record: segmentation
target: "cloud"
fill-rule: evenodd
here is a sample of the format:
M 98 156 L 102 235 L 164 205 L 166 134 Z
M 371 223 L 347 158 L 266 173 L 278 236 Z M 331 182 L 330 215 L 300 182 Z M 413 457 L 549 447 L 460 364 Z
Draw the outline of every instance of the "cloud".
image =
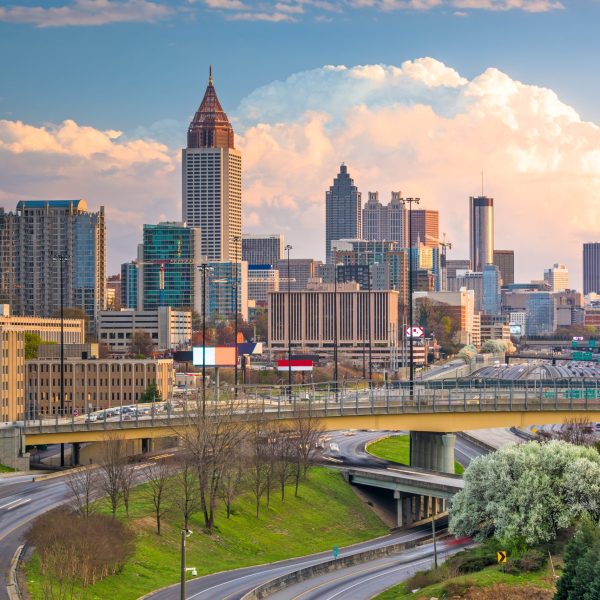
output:
M 118 264 L 135 256 L 137 242 L 141 240 L 142 223 L 157 222 L 161 214 L 167 213 L 170 220 L 180 220 L 180 174 L 178 153 L 151 139 L 125 138 L 119 131 L 109 130 L 104 131 L 69 120 L 57 125 L 35 126 L 16 121 L 0 120 L 0 199 L 5 210 L 13 210 L 18 200 L 30 198 L 86 198 L 92 211 L 105 204 L 107 210 L 109 262 L 112 271 L 116 271 Z
M 73 2 L 60 6 L 51 7 L 16 5 L 0 8 L 0 21 L 33 25 L 39 28 L 74 26 L 96 26 L 114 23 L 133 22 L 143 22 L 150 23 L 165 19 L 174 13 L 173 9 L 165 5 L 147 0 L 74 0 Z
M 421 196 L 423 207 L 440 210 L 440 228 L 454 244 L 449 258 L 468 257 L 468 196 L 480 193 L 480 172 L 484 171 L 485 193 L 495 198 L 496 248 L 515 249 L 517 277 L 521 280 L 540 279 L 544 269 L 556 262 L 569 266 L 572 285 L 580 287 L 581 243 L 600 240 L 600 126 L 583 120 L 550 89 L 526 84 L 492 67 L 470 79 L 433 58 L 423 58 L 398 65 L 327 66 L 298 73 L 252 91 L 230 115 L 236 130 L 236 144 L 243 152 L 244 230 L 250 232 L 284 232 L 297 257 L 324 257 L 324 197 L 343 160 L 366 200 L 367 191 L 378 191 L 386 202 L 392 190 L 401 190 L 407 196 Z M 0 200 L 9 209 L 21 198 L 85 197 L 92 207 L 107 206 L 110 270 L 134 255 L 143 222 L 157 222 L 162 215 L 173 221 L 180 218 L 180 167 L 179 144 L 184 142 L 186 123 L 166 120 L 125 133 L 86 126 L 70 121 L 55 125 L 38 126 L 10 120 L 0 121 Z
M 580 287 L 581 242 L 595 240 L 600 227 L 600 129 L 596 124 L 582 121 L 575 110 L 560 100 L 552 90 L 523 83 L 492 67 L 470 80 L 438 61 L 428 58 L 393 66 L 367 65 L 353 68 L 328 66 L 296 74 L 253 91 L 241 104 L 235 117 L 242 131 L 237 137 L 244 156 L 244 198 L 246 214 L 252 214 L 251 232 L 284 231 L 298 256 L 324 256 L 324 195 L 343 160 L 363 194 L 377 190 L 386 202 L 392 190 L 401 189 L 406 195 L 420 196 L 425 207 L 440 210 L 441 231 L 446 231 L 453 243 L 452 258 L 468 257 L 468 196 L 480 193 L 480 172 L 484 170 L 485 192 L 495 198 L 496 247 L 516 250 L 517 275 L 523 279 L 542 278 L 543 269 L 555 262 L 566 263 L 572 273 L 572 284 Z
M 239 0 L 205 0 L 205 4 L 210 8 L 214 9 L 235 10 L 244 10 L 248 8 L 246 4 L 245 4 Z
M 228 16 L 229 20 L 250 21 L 281 22 L 289 22 L 297 20 L 289 14 L 282 12 L 240 12 Z

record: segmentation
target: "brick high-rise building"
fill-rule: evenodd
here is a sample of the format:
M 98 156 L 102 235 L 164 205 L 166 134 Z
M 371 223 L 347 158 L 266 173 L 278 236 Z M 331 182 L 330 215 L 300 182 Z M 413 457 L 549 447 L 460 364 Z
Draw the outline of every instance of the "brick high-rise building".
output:
M 202 254 L 210 260 L 240 261 L 242 257 L 242 155 L 234 146 L 234 131 L 219 101 L 214 87 L 211 69 L 205 95 L 189 127 L 187 137 L 187 148 L 182 150 L 182 206 L 183 220 L 190 227 L 201 228 Z
M 502 281 L 502 285 L 505 287 L 514 283 L 514 250 L 498 250 L 494 249 L 493 254 L 493 264 L 497 266 L 500 270 Z
M 435 210 L 419 209 L 413 208 L 411 212 L 411 232 L 412 236 L 411 245 L 416 246 L 418 242 L 430 248 L 437 248 L 439 244 L 439 212 Z

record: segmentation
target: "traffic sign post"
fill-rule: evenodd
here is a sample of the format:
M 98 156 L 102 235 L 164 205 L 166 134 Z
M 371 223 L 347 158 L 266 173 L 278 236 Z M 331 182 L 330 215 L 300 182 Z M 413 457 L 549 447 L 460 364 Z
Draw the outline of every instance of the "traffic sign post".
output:
M 503 550 L 497 552 L 497 559 L 498 563 L 506 563 L 507 561 L 507 552 Z
M 333 553 L 334 559 L 337 559 L 339 553 L 339 549 L 337 545 L 336 544 L 333 548 Z

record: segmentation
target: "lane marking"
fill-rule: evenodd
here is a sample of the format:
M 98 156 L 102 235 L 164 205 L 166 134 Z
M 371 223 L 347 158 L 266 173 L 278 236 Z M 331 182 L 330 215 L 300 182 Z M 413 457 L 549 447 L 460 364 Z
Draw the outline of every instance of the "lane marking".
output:
M 0 509 L 6 508 L 21 501 L 22 499 L 23 498 L 18 498 L 1 506 L 0 505 Z
M 11 503 L 14 504 L 5 510 L 9 511 L 19 507 L 29 503 L 31 502 L 31 498 L 26 498 L 28 499 L 23 499 L 19 501 L 16 502 L 18 503 Z

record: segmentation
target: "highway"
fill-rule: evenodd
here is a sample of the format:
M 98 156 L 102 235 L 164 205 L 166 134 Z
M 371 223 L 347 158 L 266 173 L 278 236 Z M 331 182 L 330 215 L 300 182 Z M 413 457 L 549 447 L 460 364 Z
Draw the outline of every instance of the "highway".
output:
M 434 560 L 433 544 L 429 543 L 420 547 L 363 564 L 341 569 L 300 582 L 268 596 L 269 600 L 342 600 L 350 598 L 354 600 L 367 600 L 389 588 L 409 578 L 418 571 L 426 570 L 433 566 Z M 461 550 L 464 546 L 450 546 L 443 542 L 438 542 L 438 564 L 451 555 Z
M 11 560 L 17 548 L 20 544 L 24 533 L 34 518 L 64 502 L 68 497 L 68 489 L 63 478 L 50 479 L 46 481 L 32 482 L 32 475 L 26 476 L 12 476 L 0 478 L 0 600 L 8 600 L 8 595 L 6 589 L 8 572 Z
M 188 581 L 186 598 L 190 600 L 235 600 L 240 598 L 250 590 L 272 579 L 305 567 L 318 564 L 333 559 L 332 552 L 328 551 L 307 556 L 269 564 L 233 570 L 209 575 Z M 373 540 L 340 549 L 339 558 L 363 551 L 375 549 L 402 542 L 424 538 L 429 535 L 431 528 L 430 524 L 412 529 L 392 534 Z M 179 600 L 179 585 L 175 585 L 151 594 L 145 597 L 154 600 Z

